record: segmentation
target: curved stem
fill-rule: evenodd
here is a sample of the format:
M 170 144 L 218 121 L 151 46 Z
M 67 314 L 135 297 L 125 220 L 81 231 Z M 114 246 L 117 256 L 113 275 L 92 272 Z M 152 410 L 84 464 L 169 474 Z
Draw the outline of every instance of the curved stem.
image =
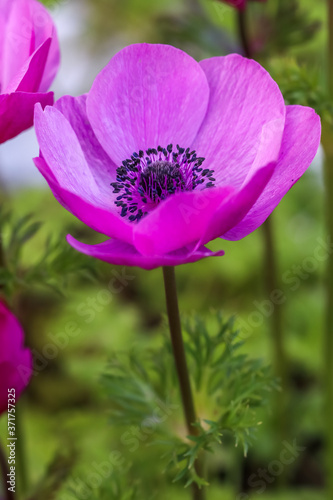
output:
M 12 492 L 8 490 L 7 483 L 8 477 L 7 475 L 9 472 L 7 464 L 7 461 L 1 446 L 0 444 L 0 473 L 2 473 L 4 491 L 6 500 L 15 500 L 15 494 Z
M 191 387 L 188 368 L 186 358 L 181 326 L 178 302 L 175 272 L 174 267 L 163 267 L 164 283 L 168 318 L 173 351 L 180 389 L 184 414 L 189 435 L 196 436 L 199 434 L 199 429 L 194 425 L 197 421 L 197 419 Z M 197 486 L 194 482 L 193 487 L 193 500 L 204 500 L 204 491 Z M 200 461 L 197 460 L 195 466 L 196 472 L 199 476 L 202 474 Z
M 247 58 L 253 58 L 253 56 L 247 30 L 247 18 L 246 20 L 247 13 L 246 8 L 245 10 L 239 11 L 238 12 L 238 24 L 239 34 L 241 41 L 244 53 Z

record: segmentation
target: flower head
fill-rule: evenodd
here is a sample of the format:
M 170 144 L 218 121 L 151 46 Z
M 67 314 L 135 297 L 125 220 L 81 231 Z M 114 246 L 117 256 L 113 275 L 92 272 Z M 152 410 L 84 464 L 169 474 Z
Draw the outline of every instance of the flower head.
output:
M 239 10 L 241 10 L 245 9 L 247 5 L 247 1 L 252 1 L 250 0 L 217 0 L 231 5 Z M 266 2 L 266 0 L 256 0 L 257 1 Z
M 0 395 L 0 414 L 7 410 L 8 404 L 8 390 L 14 389 L 16 401 L 28 383 L 32 373 L 32 358 L 30 350 L 23 347 L 23 342 L 24 336 L 23 331 L 16 317 L 12 314 L 4 303 L 0 301 Z
M 56 74 L 59 64 L 59 45 L 54 25 L 46 9 L 36 0 L 0 0 L 0 139 L 0 143 L 7 141 L 32 126 L 34 105 L 40 102 L 43 106 L 53 104 L 53 93 L 47 92 Z
M 75 98 L 67 96 L 59 100 L 54 107 L 36 107 L 35 125 L 40 148 L 40 156 L 34 160 L 59 202 L 87 225 L 111 238 L 99 245 L 86 245 L 68 237 L 69 243 L 80 251 L 114 264 L 134 265 L 149 269 L 163 265 L 175 265 L 198 260 L 214 254 L 203 245 L 218 237 L 233 240 L 243 238 L 262 224 L 282 198 L 308 167 L 316 154 L 320 139 L 320 119 L 312 109 L 299 106 L 286 106 L 278 86 L 259 64 L 238 55 L 211 58 L 198 63 L 187 54 L 171 46 L 140 44 L 127 47 L 118 53 L 97 77 L 88 95 Z

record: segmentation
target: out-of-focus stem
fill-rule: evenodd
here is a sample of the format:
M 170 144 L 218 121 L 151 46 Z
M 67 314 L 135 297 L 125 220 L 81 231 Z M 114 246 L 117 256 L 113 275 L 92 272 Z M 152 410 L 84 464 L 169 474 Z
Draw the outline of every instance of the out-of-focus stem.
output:
M 247 10 L 245 9 L 241 11 L 238 11 L 238 24 L 239 34 L 242 46 L 244 53 L 247 58 L 253 58 L 252 49 L 251 51 L 251 46 L 248 35 L 247 16 Z
M 273 346 L 273 356 L 276 373 L 281 382 L 281 392 L 278 393 L 276 404 L 277 409 L 276 414 L 276 419 L 279 433 L 278 440 L 284 439 L 286 427 L 286 399 L 287 377 L 287 364 L 284 343 L 281 309 L 279 305 L 275 305 L 271 317 L 271 334 Z M 275 249 L 274 232 L 272 221 L 272 217 L 269 217 L 263 225 L 264 247 L 265 258 L 264 265 L 266 296 L 269 298 L 272 292 L 278 288 L 278 281 L 277 274 L 278 266 L 276 253 Z M 245 55 L 250 58 L 254 58 L 251 48 L 251 44 L 248 37 L 247 14 L 247 8 L 243 11 L 239 11 L 238 15 L 239 33 Z M 281 3 L 278 8 L 282 8 Z
M 328 68 L 329 82 L 328 80 L 329 88 L 329 92 L 331 97 L 333 98 L 333 0 L 328 0 L 328 60 L 329 58 Z
M 327 303 L 326 306 L 326 322 L 324 348 L 325 370 L 325 378 L 326 406 L 325 410 L 326 420 L 327 451 L 326 460 L 326 473 L 328 492 L 328 498 L 333 498 L 333 404 L 333 312 L 333 256 L 331 253 L 328 257 L 326 272 Z M 333 241 L 333 152 L 326 151 L 325 172 L 326 203 L 327 221 L 327 228 L 331 241 Z
M 326 457 L 327 498 L 333 498 L 333 427 L 332 423 L 333 419 L 333 365 L 332 361 L 333 357 L 333 255 L 329 252 L 325 276 L 326 278 L 326 293 L 327 297 L 326 312 L 326 322 L 324 343 L 325 377 L 325 409 L 327 450 Z M 333 132 L 331 124 L 324 123 L 323 129 L 322 142 L 325 152 L 325 166 L 324 170 L 325 180 L 326 202 L 326 210 L 327 230 L 331 241 L 333 241 Z M 328 49 L 327 53 L 328 57 L 328 89 L 331 99 L 333 99 L 333 0 L 327 0 L 328 16 Z
M 286 355 L 285 351 L 282 321 L 281 306 L 275 304 L 271 317 L 271 334 L 273 345 L 273 351 L 274 363 L 277 376 L 280 378 L 282 391 L 278 393 L 277 408 L 277 420 L 279 423 L 280 440 L 285 437 L 285 428 L 286 424 L 285 405 L 286 404 L 285 391 L 287 387 L 287 378 L 288 380 Z M 274 229 L 272 215 L 265 222 L 262 227 L 263 232 L 265 257 L 264 265 L 266 296 L 269 298 L 273 291 L 278 289 L 278 283 L 277 272 L 278 266 L 276 252 L 276 247 L 274 239 Z
M 194 425 L 197 421 L 197 419 L 190 381 L 188 368 L 186 358 L 181 326 L 178 302 L 176 280 L 174 267 L 163 267 L 163 271 L 167 310 L 168 318 L 173 351 L 178 378 L 180 389 L 184 414 L 189 435 L 196 436 L 199 434 L 198 428 Z M 205 497 L 204 490 L 194 483 L 193 486 L 193 500 L 204 500 Z M 200 460 L 197 460 L 195 464 L 196 473 L 202 477 L 202 465 Z

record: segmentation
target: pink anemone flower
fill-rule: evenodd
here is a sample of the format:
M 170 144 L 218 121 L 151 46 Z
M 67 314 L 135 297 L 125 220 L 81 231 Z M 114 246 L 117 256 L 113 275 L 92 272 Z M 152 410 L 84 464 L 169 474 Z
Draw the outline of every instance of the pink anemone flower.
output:
M 23 347 L 24 333 L 16 317 L 10 311 L 4 303 L 0 300 L 0 414 L 6 411 L 8 407 L 8 398 L 17 400 L 22 392 L 27 386 L 32 373 L 32 356 L 30 350 Z
M 110 263 L 141 267 L 146 269 L 195 261 L 213 255 L 223 255 L 222 251 L 214 253 L 204 246 L 217 237 L 232 240 L 241 239 L 259 227 L 312 162 L 320 142 L 320 119 L 312 109 L 300 106 L 286 106 L 279 88 L 266 71 L 256 62 L 237 55 L 207 59 L 199 63 L 181 50 L 165 45 L 136 44 L 118 52 L 97 77 L 89 93 L 79 97 L 64 96 L 52 108 L 36 106 L 35 125 L 41 155 L 34 160 L 58 201 L 84 223 L 109 238 L 104 243 L 89 245 L 79 242 L 69 235 L 68 242 L 79 251 Z
M 33 125 L 34 104 L 39 103 L 43 106 L 53 104 L 53 93 L 47 92 L 56 74 L 59 64 L 59 46 L 56 31 L 50 16 L 45 8 L 37 0 L 0 0 L 0 143 L 7 141 Z
M 244 10 L 245 9 L 247 5 L 247 1 L 252 1 L 250 0 L 217 0 L 219 1 L 223 3 L 223 2 L 233 6 L 240 10 Z M 266 0 L 256 0 L 257 1 L 266 2 Z

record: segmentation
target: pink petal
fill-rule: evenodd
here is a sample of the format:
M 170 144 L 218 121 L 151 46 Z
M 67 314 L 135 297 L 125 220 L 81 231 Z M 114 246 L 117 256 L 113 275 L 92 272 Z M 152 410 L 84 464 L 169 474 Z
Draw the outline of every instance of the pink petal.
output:
M 57 32 L 54 25 L 52 17 L 44 6 L 38 1 L 30 0 L 31 14 L 33 21 L 35 48 L 36 49 L 40 46 L 49 38 L 51 39 L 51 43 L 47 60 L 44 68 L 42 80 L 39 89 L 40 92 L 46 91 L 51 85 L 59 68 L 60 62 L 60 50 Z
M 116 181 L 116 171 L 117 167 L 101 146 L 96 137 L 87 118 L 86 109 L 86 103 L 87 95 L 76 97 L 67 96 L 63 97 L 56 102 L 54 107 L 62 113 L 68 121 L 74 131 L 79 142 L 89 168 L 100 191 L 104 192 L 106 197 L 113 198 L 113 190 L 109 183 Z
M 59 44 L 52 19 L 43 5 L 39 2 L 35 0 L 11 0 L 11 5 L 10 12 L 6 14 L 8 18 L 5 22 L 6 31 L 3 41 L 1 81 L 3 92 L 7 87 L 6 94 L 12 91 L 14 83 L 18 81 L 19 75 L 23 76 L 24 72 L 24 68 L 32 55 L 49 39 L 50 43 L 48 50 L 47 59 L 39 62 L 35 69 L 38 75 L 33 81 L 39 81 L 38 87 L 33 91 L 45 92 L 47 91 L 55 76 L 59 66 L 60 55 Z M 19 90 L 27 90 L 25 87 Z
M 5 88 L 9 85 L 11 80 L 19 73 L 23 65 L 29 58 L 34 49 L 32 45 L 34 37 L 33 32 L 33 25 L 31 17 L 30 3 L 26 0 L 11 0 L 11 6 L 9 16 L 6 23 L 6 33 L 4 39 L 2 67 L 2 87 Z
M 203 71 L 198 63 L 182 51 L 171 46 L 161 45 L 138 44 L 127 47 L 115 55 L 107 66 L 97 77 L 88 96 L 87 105 L 88 116 L 96 135 L 103 147 L 118 166 L 134 152 L 138 152 L 140 149 L 155 148 L 159 145 L 166 147 L 169 143 L 178 144 L 183 147 L 189 147 L 197 133 L 206 112 L 209 94 L 207 80 Z
M 264 69 L 256 62 L 233 54 L 225 57 L 216 57 L 202 61 L 200 64 L 205 71 L 210 88 L 210 98 L 207 114 L 192 146 L 197 152 L 198 156 L 202 156 L 206 158 L 204 166 L 215 171 L 214 175 L 219 185 L 229 184 L 239 188 L 243 183 L 258 155 L 262 140 L 263 127 L 273 123 L 274 133 L 266 137 L 265 154 L 260 153 L 261 161 L 260 167 L 276 160 L 276 151 L 279 150 L 283 134 L 285 117 L 285 107 L 283 98 L 278 86 Z
M 14 388 L 16 393 L 16 401 L 26 386 L 32 374 L 32 357 L 30 351 L 23 347 L 24 336 L 22 328 L 17 319 L 2 301 L 0 301 L 0 392 L 0 414 L 6 410 L 8 402 L 8 389 Z M 25 374 L 25 377 L 22 377 L 22 370 Z
M 23 131 L 29 128 L 33 125 L 34 106 L 37 102 L 44 108 L 45 106 L 53 104 L 53 92 L 43 94 L 41 93 L 34 93 L 16 92 L 11 94 L 4 94 L 0 95 L 0 144 L 16 136 Z
M 233 194 L 234 189 L 228 186 L 217 188 L 208 188 L 201 191 L 184 192 L 171 196 L 144 218 L 134 227 L 133 240 L 136 249 L 142 254 L 147 256 L 158 255 L 170 252 L 183 247 L 193 242 L 197 242 L 202 236 L 209 221 L 220 205 Z
M 262 194 L 242 221 L 237 224 L 234 228 L 222 233 L 224 239 L 233 240 L 241 239 L 259 227 L 266 219 L 293 185 L 303 174 L 309 166 L 314 158 L 318 149 L 320 142 L 321 128 L 319 116 L 310 108 L 299 106 L 287 106 L 286 124 L 279 159 L 271 179 Z
M 69 211 L 76 217 L 94 230 L 107 236 L 121 239 L 129 243 L 132 243 L 133 224 L 122 218 L 117 214 L 108 211 L 82 198 L 81 196 L 70 191 L 67 188 L 60 185 L 55 178 L 50 168 L 42 157 L 34 159 L 35 164 L 47 181 L 54 195 L 60 204 Z
M 5 93 L 11 93 L 16 91 L 29 92 L 38 92 L 40 87 L 43 74 L 51 43 L 51 39 L 49 38 L 32 54 L 22 66 L 20 70 L 10 82 L 8 86 L 4 90 Z
M 226 199 L 214 213 L 206 227 L 199 244 L 204 244 L 220 236 L 240 222 L 249 211 L 263 191 L 271 178 L 276 167 L 276 163 L 271 163 L 257 170 L 249 180 L 243 185 L 241 189 L 232 196 Z
M 149 270 L 162 266 L 174 266 L 198 261 L 198 260 L 212 256 L 219 256 L 224 255 L 224 251 L 213 252 L 202 246 L 193 252 L 193 248 L 182 248 L 174 252 L 158 256 L 154 256 L 150 257 L 141 255 L 133 246 L 117 240 L 110 240 L 97 245 L 87 245 L 76 240 L 69 234 L 67 240 L 71 246 L 80 252 L 85 254 L 115 265 L 132 266 L 137 266 Z
M 112 210 L 115 210 L 115 205 L 102 194 L 90 170 L 79 141 L 74 131 L 69 122 L 61 112 L 54 107 L 47 107 L 43 112 L 40 106 L 36 106 L 35 115 L 35 129 L 42 155 L 52 172 L 60 186 L 73 193 L 79 196 L 91 204 Z

